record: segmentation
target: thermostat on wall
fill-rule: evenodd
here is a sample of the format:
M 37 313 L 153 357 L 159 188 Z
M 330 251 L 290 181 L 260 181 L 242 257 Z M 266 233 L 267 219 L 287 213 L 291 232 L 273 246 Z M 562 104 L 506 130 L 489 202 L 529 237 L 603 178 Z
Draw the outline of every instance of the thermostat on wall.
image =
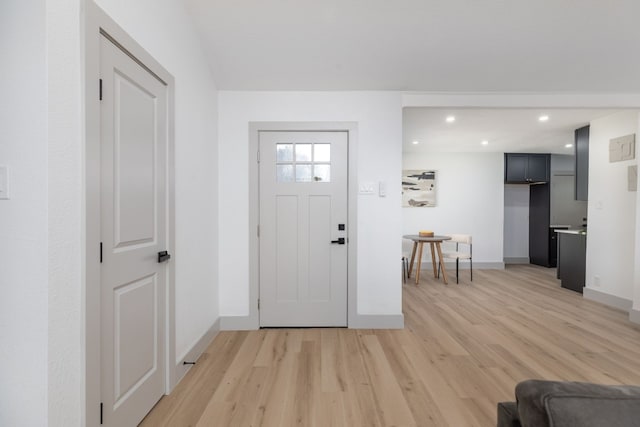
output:
M 379 197 L 386 197 L 387 191 L 387 186 L 385 181 L 380 181 L 379 184 Z

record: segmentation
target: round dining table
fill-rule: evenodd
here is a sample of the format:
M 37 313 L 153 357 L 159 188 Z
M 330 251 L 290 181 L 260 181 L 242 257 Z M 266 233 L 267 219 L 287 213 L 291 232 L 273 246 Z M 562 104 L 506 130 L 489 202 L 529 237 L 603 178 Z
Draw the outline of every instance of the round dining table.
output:
M 433 271 L 435 278 L 438 278 L 438 272 L 435 253 L 437 252 L 438 258 L 438 262 L 442 271 L 443 280 L 446 285 L 448 283 L 445 266 L 443 259 L 441 247 L 441 243 L 452 238 L 448 236 L 437 236 L 425 237 L 415 234 L 417 235 L 403 235 L 403 239 L 413 240 L 413 245 L 409 269 L 408 272 L 408 277 L 410 278 L 413 269 L 416 252 L 418 252 L 418 258 L 416 272 L 416 286 L 419 282 L 423 250 L 424 243 L 429 243 L 430 245 Z

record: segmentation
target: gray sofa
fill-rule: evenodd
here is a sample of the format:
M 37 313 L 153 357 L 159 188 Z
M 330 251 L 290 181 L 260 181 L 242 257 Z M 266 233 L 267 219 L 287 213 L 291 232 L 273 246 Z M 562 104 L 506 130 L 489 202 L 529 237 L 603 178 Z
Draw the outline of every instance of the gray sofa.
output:
M 503 402 L 498 404 L 497 427 L 625 427 L 640 426 L 640 386 L 610 386 L 587 383 L 532 380 L 520 382 L 515 388 L 516 402 Z

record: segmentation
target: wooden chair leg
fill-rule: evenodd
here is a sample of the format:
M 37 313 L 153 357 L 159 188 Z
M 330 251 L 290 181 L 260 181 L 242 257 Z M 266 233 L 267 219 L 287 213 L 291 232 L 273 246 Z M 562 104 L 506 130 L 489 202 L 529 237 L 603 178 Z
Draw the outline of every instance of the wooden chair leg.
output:
M 418 244 L 419 243 L 414 241 L 412 250 L 411 259 L 408 270 L 407 277 L 410 278 L 410 276 L 413 270 L 414 262 L 415 257 Z
M 402 268 L 403 282 L 404 283 L 406 284 L 406 282 L 408 274 L 407 265 L 407 261 L 406 257 L 403 256 L 401 260 L 402 264 Z
M 416 278 L 415 282 L 417 286 L 419 284 L 421 269 L 421 268 L 423 249 L 424 242 L 419 242 L 418 251 L 418 258 L 416 270 Z
M 442 268 L 441 269 L 444 283 L 448 285 L 448 280 L 446 270 L 442 253 L 441 246 L 440 242 L 436 242 L 435 245 L 437 250 L 438 256 L 439 264 Z M 434 267 L 434 272 L 435 270 L 435 265 Z
M 435 249 L 434 247 L 435 243 L 431 242 L 430 244 L 430 248 L 432 260 L 432 264 L 433 272 L 435 278 L 439 278 L 439 271 L 440 270 L 436 271 L 436 264 Z

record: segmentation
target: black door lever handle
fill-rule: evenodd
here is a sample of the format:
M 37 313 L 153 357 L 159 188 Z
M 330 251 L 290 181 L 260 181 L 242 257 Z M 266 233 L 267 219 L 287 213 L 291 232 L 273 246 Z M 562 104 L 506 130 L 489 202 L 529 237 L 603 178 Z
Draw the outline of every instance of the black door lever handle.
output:
M 331 243 L 333 244 L 337 244 L 344 245 L 345 243 L 345 238 L 341 237 L 336 240 L 332 240 Z
M 167 261 L 171 258 L 171 255 L 166 251 L 162 251 L 158 252 L 158 263 L 161 263 Z

